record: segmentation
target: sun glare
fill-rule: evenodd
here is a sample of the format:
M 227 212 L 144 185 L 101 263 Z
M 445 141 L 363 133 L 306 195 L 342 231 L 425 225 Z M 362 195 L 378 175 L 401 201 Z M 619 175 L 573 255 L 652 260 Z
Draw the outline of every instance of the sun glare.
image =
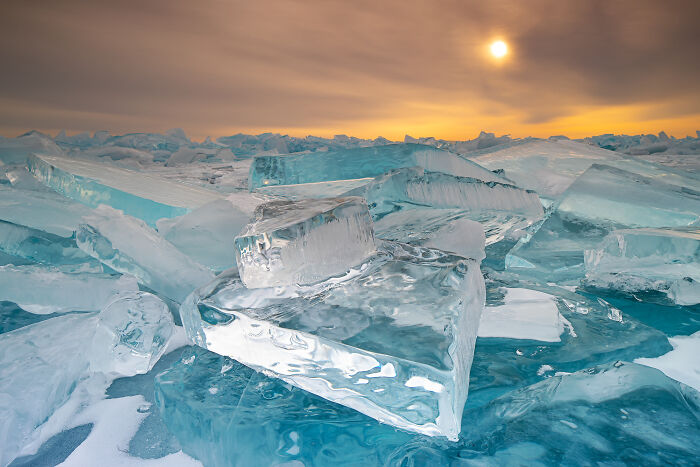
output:
M 508 47 L 506 43 L 501 40 L 493 42 L 490 46 L 490 51 L 493 57 L 498 58 L 503 58 L 508 52 Z

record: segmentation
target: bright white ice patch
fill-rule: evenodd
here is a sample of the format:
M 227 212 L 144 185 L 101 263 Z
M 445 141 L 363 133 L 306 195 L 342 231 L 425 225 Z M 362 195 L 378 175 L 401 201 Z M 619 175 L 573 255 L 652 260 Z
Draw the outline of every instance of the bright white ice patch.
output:
M 698 357 L 700 354 L 700 331 L 688 336 L 679 336 L 668 338 L 674 350 L 656 358 L 638 358 L 633 362 L 659 369 L 669 377 L 694 388 L 700 392 L 700 360 Z

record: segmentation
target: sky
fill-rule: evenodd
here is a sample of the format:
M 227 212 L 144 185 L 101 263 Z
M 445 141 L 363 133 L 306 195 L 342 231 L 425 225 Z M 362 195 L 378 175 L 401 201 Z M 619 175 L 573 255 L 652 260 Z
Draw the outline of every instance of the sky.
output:
M 53 134 L 64 128 L 70 133 L 107 129 L 116 134 L 182 128 L 194 139 L 244 133 L 278 132 L 297 136 L 346 134 L 365 138 L 384 137 L 398 141 L 406 134 L 456 140 L 471 139 L 482 130 L 519 137 L 560 135 L 579 137 L 604 133 L 656 133 L 662 130 L 681 138 L 700 129 L 700 0 L 458 0 L 450 1 L 370 0 L 277 1 L 147 0 L 93 1 L 1 0 L 0 5 L 0 135 L 14 136 L 33 128 Z M 500 60 L 489 54 L 489 45 L 498 39 L 508 43 L 509 53 Z

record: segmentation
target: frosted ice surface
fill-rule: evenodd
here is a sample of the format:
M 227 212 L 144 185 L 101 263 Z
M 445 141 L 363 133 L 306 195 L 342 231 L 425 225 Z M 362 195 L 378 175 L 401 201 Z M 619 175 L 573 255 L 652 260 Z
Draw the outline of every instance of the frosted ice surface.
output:
M 689 336 L 682 336 L 670 337 L 669 341 L 673 347 L 673 350 L 661 356 L 654 358 L 639 358 L 634 362 L 644 365 L 659 369 L 669 377 L 694 388 L 700 392 L 700 365 L 698 362 L 698 355 L 700 355 L 700 330 Z
M 688 179 L 694 179 L 691 174 L 668 167 L 661 167 L 607 150 L 568 140 L 556 141 L 533 141 L 471 157 L 475 162 L 491 170 L 504 169 L 506 177 L 522 188 L 534 190 L 544 198 L 556 199 L 583 173 L 593 164 L 605 164 L 644 175 L 660 181 L 681 186 L 688 185 Z
M 486 306 L 482 315 L 478 333 L 478 337 L 497 337 L 517 339 L 528 339 L 549 342 L 561 342 L 560 336 L 564 331 L 565 318 L 560 314 L 554 296 L 540 291 L 518 288 L 507 288 L 505 291 L 504 304 L 496 306 Z
M 585 251 L 586 282 L 594 286 L 632 292 L 648 290 L 659 290 L 667 293 L 674 284 L 687 281 L 689 287 L 699 288 L 695 295 L 700 295 L 700 231 L 696 227 L 686 229 L 624 229 L 612 231 L 595 249 Z
M 154 227 L 159 218 L 180 216 L 197 207 L 220 198 L 215 192 L 173 182 L 140 172 L 118 168 L 107 164 L 52 156 L 34 156 L 29 159 L 28 167 L 36 177 L 52 188 L 64 195 L 92 207 L 96 207 L 101 204 L 106 204 L 145 221 Z
M 51 414 L 68 399 L 78 382 L 87 375 L 89 354 L 86 349 L 93 336 L 97 319 L 94 313 L 86 314 L 71 314 L 53 318 L 7 333 L 0 335 L 0 447 L 0 465 L 8 465 L 15 457 L 21 448 L 31 441 L 35 428 L 44 423 Z
M 484 229 L 480 223 L 464 218 L 459 218 L 442 226 L 437 230 L 425 241 L 420 243 L 425 247 L 434 248 L 468 258 L 474 259 L 481 262 L 485 257 L 485 240 Z
M 433 250 L 392 243 L 383 243 L 377 255 L 346 275 L 309 286 L 293 286 L 262 289 L 247 289 L 236 275 L 223 273 L 213 282 L 194 293 L 181 307 L 181 316 L 189 337 L 197 344 L 217 353 L 231 357 L 255 369 L 265 370 L 289 383 L 330 400 L 355 409 L 380 421 L 408 430 L 455 439 L 460 430 L 461 413 L 467 394 L 469 375 L 479 321 L 484 301 L 484 284 L 478 262 Z
M 114 373 L 124 376 L 130 376 L 147 373 L 162 356 L 173 333 L 174 322 L 167 305 L 157 297 L 147 292 L 135 292 L 130 294 L 122 294 L 111 302 L 100 311 L 90 353 L 90 367 L 92 371 L 99 371 L 109 374 Z
M 594 249 L 608 233 L 615 229 L 653 227 L 651 228 L 697 226 L 700 221 L 700 193 L 691 187 L 681 187 L 661 182 L 633 173 L 603 165 L 594 164 L 562 195 L 552 214 L 532 237 L 527 237 L 513 248 L 506 259 L 506 267 L 533 274 L 547 274 L 549 281 L 576 279 L 583 276 L 584 250 Z
M 270 185 L 291 185 L 311 183 L 372 178 L 397 168 L 418 166 L 431 171 L 449 173 L 455 175 L 475 178 L 486 181 L 504 181 L 500 177 L 478 165 L 458 155 L 428 146 L 413 144 L 391 144 L 388 145 L 332 151 L 285 155 L 259 156 L 255 158 L 251 167 L 249 182 L 251 190 Z
M 139 282 L 175 301 L 180 302 L 194 289 L 210 281 L 213 277 L 213 273 L 188 257 L 142 221 L 107 206 L 101 205 L 90 215 L 85 217 L 76 235 L 76 242 L 81 249 L 116 271 L 131 275 L 137 278 Z
M 496 243 L 512 233 L 527 227 L 543 218 L 543 208 L 536 193 L 498 182 L 485 182 L 475 179 L 425 171 L 419 168 L 406 168 L 391 172 L 369 184 L 364 195 L 368 202 L 378 236 L 385 239 L 421 244 L 437 235 L 438 230 L 446 228 L 456 230 L 449 226 L 461 217 L 480 222 L 486 232 L 486 245 Z
M 157 224 L 159 233 L 181 251 L 199 263 L 216 271 L 221 271 L 236 266 L 234 239 L 249 221 L 250 215 L 237 207 L 229 199 L 222 199 L 206 204 L 181 217 L 169 219 L 161 219 Z
M 53 267 L 28 265 L 18 266 L 7 265 L 0 267 L 0 300 L 12 301 L 29 312 L 41 314 L 75 311 L 94 311 L 99 310 L 109 302 L 115 294 L 125 292 L 138 290 L 137 282 L 133 277 L 90 273 L 64 273 Z
M 89 208 L 64 197 L 54 192 L 41 192 L 2 187 L 0 184 L 0 220 L 40 230 L 63 237 L 71 237 L 76 230 L 83 217 L 91 212 Z
M 256 219 L 245 227 L 235 241 L 237 263 L 241 279 L 248 288 L 259 288 L 292 284 L 306 284 L 322 280 L 334 275 L 344 274 L 352 267 L 357 265 L 374 253 L 375 247 L 372 222 L 365 201 L 358 197 L 346 197 L 296 201 L 278 201 L 262 204 L 256 210 Z

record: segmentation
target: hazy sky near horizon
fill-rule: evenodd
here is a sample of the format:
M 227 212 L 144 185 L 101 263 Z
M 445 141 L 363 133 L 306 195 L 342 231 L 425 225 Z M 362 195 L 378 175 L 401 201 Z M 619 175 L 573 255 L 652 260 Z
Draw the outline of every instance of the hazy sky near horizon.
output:
M 563 134 L 574 137 L 604 133 L 655 133 L 661 130 L 680 137 L 700 129 L 700 0 L 656 0 L 400 1 L 396 0 L 250 1 L 126 0 L 122 1 L 2 0 L 0 6 L 0 135 L 13 136 L 33 128 L 55 134 L 60 128 L 72 132 L 108 129 L 115 133 L 183 128 L 191 138 L 271 131 L 300 136 L 346 134 L 362 137 L 403 138 L 404 134 L 452 139 L 473 138 L 482 130 L 521 137 Z M 510 53 L 499 62 L 487 53 L 493 40 L 507 41 Z

